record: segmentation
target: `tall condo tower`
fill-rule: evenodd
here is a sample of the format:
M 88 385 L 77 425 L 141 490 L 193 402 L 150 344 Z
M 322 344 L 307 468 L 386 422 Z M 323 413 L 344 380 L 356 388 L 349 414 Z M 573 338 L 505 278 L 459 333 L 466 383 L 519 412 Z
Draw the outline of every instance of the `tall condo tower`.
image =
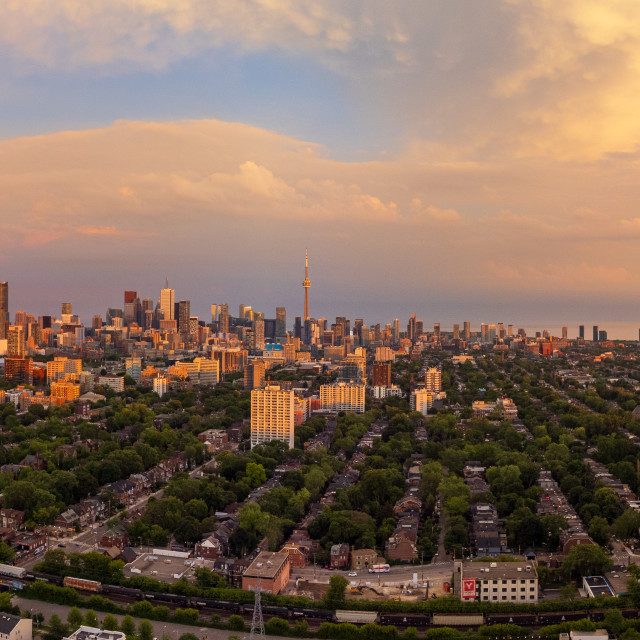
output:
M 305 278 L 302 284 L 304 291 L 304 316 L 303 320 L 308 320 L 310 316 L 309 315 L 309 310 L 308 291 L 311 284 L 308 275 L 308 252 L 309 251 L 305 250 Z
M 168 278 L 165 283 L 165 288 L 161 290 L 160 295 L 159 306 L 163 313 L 163 318 L 166 320 L 175 320 L 175 308 L 174 304 L 175 296 L 175 290 L 168 288 Z

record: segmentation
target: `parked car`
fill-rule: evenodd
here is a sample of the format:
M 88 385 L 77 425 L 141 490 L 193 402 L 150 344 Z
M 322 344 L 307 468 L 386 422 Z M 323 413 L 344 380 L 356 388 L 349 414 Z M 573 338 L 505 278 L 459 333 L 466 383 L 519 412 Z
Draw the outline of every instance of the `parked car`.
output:
M 352 571 L 353 572 L 349 572 L 348 575 L 350 577 L 357 577 L 357 573 Z

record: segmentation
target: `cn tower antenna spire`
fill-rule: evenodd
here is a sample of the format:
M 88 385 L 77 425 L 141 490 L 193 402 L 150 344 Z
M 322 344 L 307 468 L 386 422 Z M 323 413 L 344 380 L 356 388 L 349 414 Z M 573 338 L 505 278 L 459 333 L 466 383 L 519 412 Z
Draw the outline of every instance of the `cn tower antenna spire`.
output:
M 308 251 L 306 248 L 305 253 L 305 278 L 302 284 L 304 291 L 304 316 L 303 320 L 309 320 L 309 307 L 308 292 L 311 285 L 308 275 Z

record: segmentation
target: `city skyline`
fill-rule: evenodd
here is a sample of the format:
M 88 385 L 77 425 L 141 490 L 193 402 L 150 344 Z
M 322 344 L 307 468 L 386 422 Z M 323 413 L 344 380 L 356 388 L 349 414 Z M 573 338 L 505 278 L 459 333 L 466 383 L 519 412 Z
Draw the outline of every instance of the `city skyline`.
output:
M 202 318 L 210 301 L 252 299 L 256 307 L 299 308 L 300 254 L 305 246 L 313 258 L 313 293 L 310 314 L 364 316 L 373 320 L 416 314 L 443 323 L 494 318 L 516 322 L 605 324 L 635 321 L 640 283 L 637 161 L 640 136 L 636 109 L 640 98 L 634 71 L 640 59 L 639 13 L 624 2 L 495 0 L 479 5 L 441 0 L 395 5 L 384 2 L 210 2 L 187 0 L 166 4 L 94 2 L 79 13 L 71 0 L 45 7 L 26 2 L 0 8 L 0 56 L 5 72 L 0 83 L 0 278 L 12 282 L 12 307 L 54 309 L 59 299 L 73 299 L 83 317 L 101 311 L 99 300 L 115 301 L 122 282 L 154 295 L 166 275 Z
M 425 333 L 432 333 L 435 329 L 454 334 L 460 333 L 462 326 L 469 323 L 471 333 L 479 333 L 483 325 L 496 327 L 502 325 L 504 329 L 510 327 L 514 333 L 521 329 L 529 336 L 545 332 L 553 336 L 572 339 L 579 337 L 584 337 L 592 331 L 603 330 L 608 333 L 608 339 L 619 340 L 640 340 L 640 330 L 637 324 L 632 322 L 606 321 L 600 323 L 591 321 L 568 322 L 559 320 L 545 321 L 538 323 L 528 321 L 518 322 L 508 318 L 500 320 L 490 317 L 469 319 L 462 321 L 458 318 L 442 323 L 439 318 L 427 319 L 422 317 L 414 311 L 402 317 L 365 319 L 364 324 L 369 327 L 379 324 L 383 326 L 399 321 L 401 328 L 407 319 L 411 322 L 412 318 L 423 326 Z M 222 315 L 228 313 L 222 308 L 233 309 L 237 303 L 218 300 L 210 304 L 199 299 L 194 306 L 189 299 L 176 302 L 176 291 L 170 287 L 166 277 L 164 286 L 156 297 L 143 295 L 131 290 L 121 290 L 120 294 L 124 293 L 124 306 L 121 301 L 105 307 L 104 311 L 93 310 L 86 313 L 78 313 L 78 309 L 73 302 L 57 303 L 62 313 L 50 309 L 41 313 L 36 313 L 28 306 L 12 310 L 9 305 L 8 314 L 13 324 L 16 320 L 15 314 L 33 314 L 36 318 L 41 315 L 60 318 L 72 308 L 74 316 L 78 317 L 81 322 L 90 327 L 93 317 L 98 315 L 108 324 L 108 309 L 121 309 L 126 317 L 127 302 L 132 302 L 136 295 L 143 303 L 148 299 L 164 313 L 168 313 L 168 319 L 173 320 L 176 307 L 188 309 L 187 315 L 193 313 L 202 321 L 209 323 L 211 319 L 211 312 L 215 308 L 217 314 Z M 239 307 L 262 313 L 265 318 L 276 320 L 280 312 L 287 316 L 287 307 L 275 305 L 271 314 L 271 308 L 262 308 L 258 306 L 239 303 Z M 289 309 L 289 315 L 286 321 L 286 330 L 293 332 L 298 308 Z M 323 318 L 331 322 L 334 315 L 321 313 L 316 315 L 310 313 L 309 318 L 316 320 Z M 9 282 L 1 282 L 3 299 L 6 303 L 9 291 Z M 305 310 L 308 303 L 308 289 L 303 282 Z M 305 257 L 305 282 L 308 282 L 308 253 Z M 354 318 L 364 315 L 357 312 L 343 317 Z M 229 316 L 239 318 L 238 314 L 229 311 Z M 196 310 L 205 308 L 209 311 L 201 314 Z M 341 316 L 335 314 L 336 320 Z

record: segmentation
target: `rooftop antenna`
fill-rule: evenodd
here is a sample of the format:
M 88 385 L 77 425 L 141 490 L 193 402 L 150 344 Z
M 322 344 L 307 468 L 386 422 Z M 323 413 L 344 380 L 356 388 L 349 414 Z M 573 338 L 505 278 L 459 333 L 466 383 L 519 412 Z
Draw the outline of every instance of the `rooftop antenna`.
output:
M 168 283 L 168 277 L 166 277 L 165 280 L 165 288 L 167 289 L 169 288 Z

